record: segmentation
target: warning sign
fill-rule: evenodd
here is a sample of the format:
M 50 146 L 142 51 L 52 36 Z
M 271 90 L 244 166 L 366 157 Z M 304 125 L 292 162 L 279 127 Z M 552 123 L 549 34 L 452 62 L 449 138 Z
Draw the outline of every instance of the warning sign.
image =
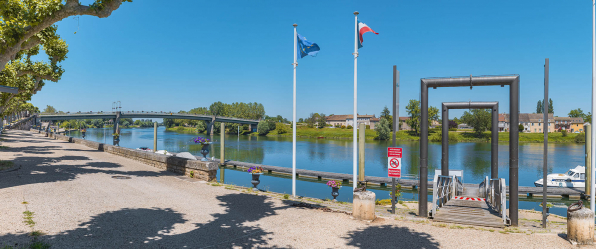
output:
M 388 151 L 387 149 L 388 155 L 388 177 L 393 177 L 400 178 L 401 176 L 401 168 L 402 148 L 400 148 L 388 147 Z

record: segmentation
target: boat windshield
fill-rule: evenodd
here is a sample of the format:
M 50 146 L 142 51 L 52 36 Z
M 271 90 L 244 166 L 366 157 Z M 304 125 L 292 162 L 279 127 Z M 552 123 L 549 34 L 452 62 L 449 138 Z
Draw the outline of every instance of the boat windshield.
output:
M 573 176 L 573 175 L 575 172 L 571 170 L 569 170 L 566 174 L 569 176 Z

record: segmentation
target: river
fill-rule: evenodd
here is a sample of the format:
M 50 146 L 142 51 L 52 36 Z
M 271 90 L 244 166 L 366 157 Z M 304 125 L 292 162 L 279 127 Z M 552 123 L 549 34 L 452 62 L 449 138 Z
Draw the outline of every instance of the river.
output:
M 292 167 L 292 137 L 276 137 L 225 135 L 226 159 L 276 166 Z M 352 140 L 297 138 L 297 168 L 340 173 L 352 173 Z M 450 143 L 449 154 L 450 169 L 460 169 L 464 171 L 464 183 L 480 183 L 490 172 L 490 143 L 459 143 Z M 534 186 L 534 182 L 542 177 L 543 143 L 521 143 L 519 147 L 519 186 Z M 548 173 L 562 173 L 578 165 L 584 165 L 584 144 L 556 144 L 548 145 Z M 173 152 L 182 152 L 187 151 L 200 157 L 200 146 L 193 143 L 192 139 L 199 135 L 167 131 L 162 127 L 158 127 L 157 136 L 158 150 L 165 150 Z M 391 145 L 391 141 L 378 141 L 366 141 L 365 154 L 366 175 L 387 177 L 387 165 L 386 148 Z M 128 148 L 153 147 L 153 128 L 129 128 L 121 130 L 121 137 L 119 145 Z M 402 174 L 417 174 L 419 165 L 419 143 L 410 141 L 398 141 L 397 146 L 403 148 Z M 331 198 L 330 189 L 324 182 L 308 181 L 297 181 L 297 195 L 319 198 Z M 291 179 L 262 175 L 259 188 L 280 193 L 291 193 Z M 429 143 L 429 179 L 431 179 L 435 169 L 440 169 L 441 143 Z M 225 170 L 225 183 L 250 187 L 250 178 L 247 173 L 233 170 Z M 508 143 L 499 143 L 499 176 L 508 180 L 509 175 L 508 150 Z M 99 142 L 111 142 L 112 128 L 87 129 L 87 139 Z M 556 205 L 550 211 L 561 216 L 566 216 L 565 206 L 572 202 L 561 199 L 559 200 L 548 200 Z M 521 198 L 519 208 L 541 210 L 537 203 L 542 199 L 527 199 Z M 220 157 L 220 135 L 215 135 L 209 156 Z M 351 201 L 351 187 L 346 186 L 341 189 L 338 200 Z M 388 191 L 376 190 L 378 199 L 389 199 Z M 416 199 L 416 194 L 404 192 L 403 200 Z M 82 137 L 78 131 L 69 134 L 74 137 Z

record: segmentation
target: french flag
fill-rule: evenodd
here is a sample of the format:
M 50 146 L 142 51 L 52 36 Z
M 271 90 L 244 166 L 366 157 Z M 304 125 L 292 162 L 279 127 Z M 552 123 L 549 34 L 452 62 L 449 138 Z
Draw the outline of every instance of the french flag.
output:
M 358 48 L 362 48 L 364 46 L 362 45 L 363 39 L 363 34 L 369 32 L 371 32 L 378 35 L 378 33 L 371 29 L 369 26 L 362 22 L 358 20 L 357 32 L 359 37 L 358 38 Z

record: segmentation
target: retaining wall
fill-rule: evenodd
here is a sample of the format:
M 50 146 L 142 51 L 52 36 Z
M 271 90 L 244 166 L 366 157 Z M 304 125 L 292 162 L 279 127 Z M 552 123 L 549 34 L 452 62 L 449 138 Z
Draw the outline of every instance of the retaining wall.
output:
M 127 148 L 81 139 L 53 133 L 49 133 L 48 137 L 53 139 L 60 140 L 83 145 L 90 148 L 116 155 L 135 160 L 154 167 L 176 173 L 185 175 L 190 177 L 191 170 L 194 174 L 194 178 L 207 181 L 215 181 L 218 167 L 218 163 L 211 161 L 207 162 L 171 156 Z M 46 132 L 32 129 L 31 132 L 42 133 Z

